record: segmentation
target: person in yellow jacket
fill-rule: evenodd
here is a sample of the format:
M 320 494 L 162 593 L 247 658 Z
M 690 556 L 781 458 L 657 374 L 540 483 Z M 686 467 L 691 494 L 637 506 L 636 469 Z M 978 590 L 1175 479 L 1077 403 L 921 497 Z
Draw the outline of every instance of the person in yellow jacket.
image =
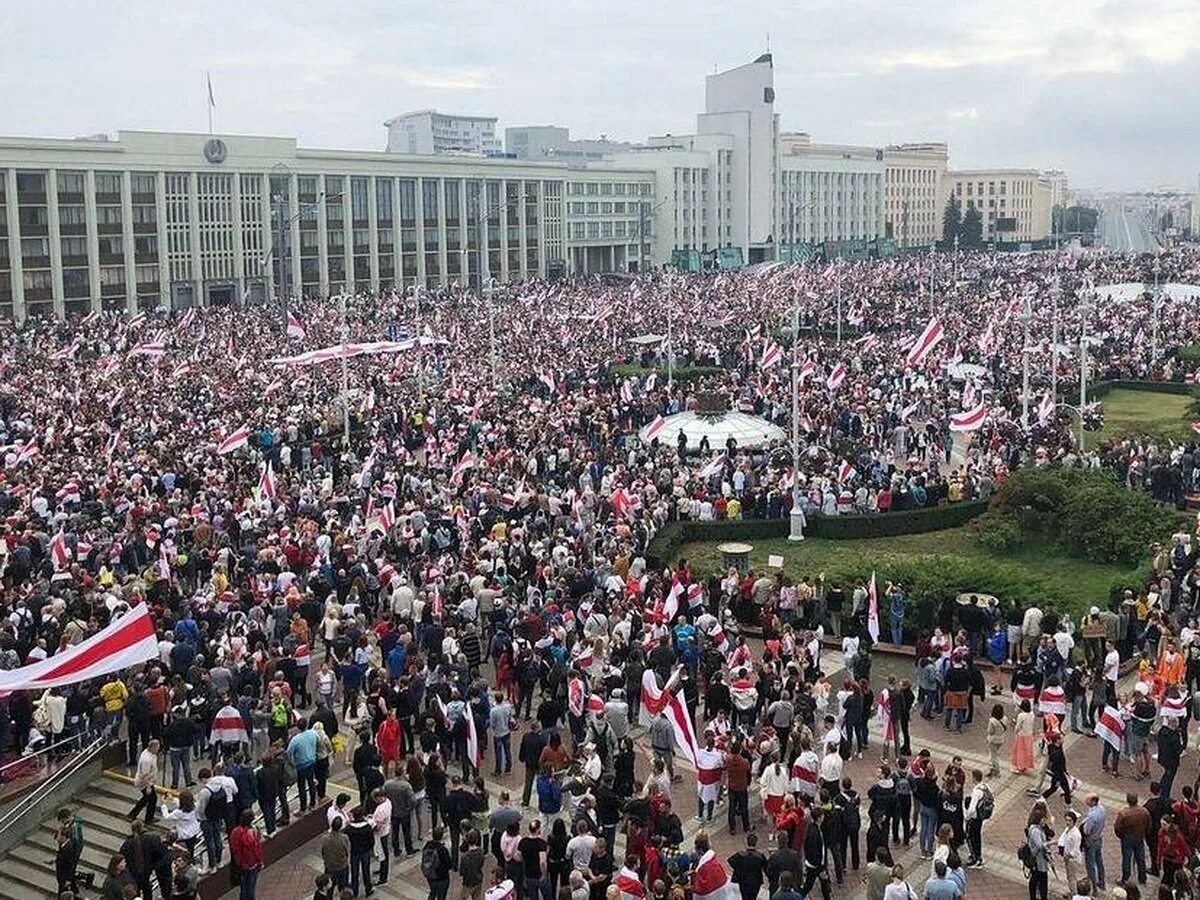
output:
M 109 730 L 111 734 L 115 734 L 120 724 L 124 707 L 129 695 L 126 685 L 118 678 L 114 677 L 103 685 L 99 691 L 99 695 L 104 704 L 105 712 L 105 728 Z

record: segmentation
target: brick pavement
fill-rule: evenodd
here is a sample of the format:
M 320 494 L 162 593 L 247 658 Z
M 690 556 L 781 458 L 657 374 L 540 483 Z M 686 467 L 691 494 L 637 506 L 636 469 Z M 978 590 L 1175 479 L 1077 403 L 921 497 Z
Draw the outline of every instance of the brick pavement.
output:
M 1024 824 L 1033 799 L 1024 792 L 1035 782 L 1033 777 L 1013 774 L 1005 764 L 1007 747 L 1002 755 L 1001 776 L 989 780 L 995 796 L 995 813 L 983 830 L 985 868 L 968 870 L 968 893 L 972 900 L 998 900 L 1024 896 L 1026 880 L 1014 852 L 1023 839 Z M 1088 792 L 1095 791 L 1109 811 L 1109 829 L 1104 842 L 1104 859 L 1109 887 L 1120 877 L 1120 851 L 1110 826 L 1117 811 L 1124 805 L 1125 790 L 1134 790 L 1143 800 L 1149 791 L 1147 782 L 1136 782 L 1126 773 L 1117 781 L 1101 770 L 1099 740 L 1071 733 L 1064 742 L 1069 771 L 1083 782 L 1073 801 L 1079 811 Z M 983 735 L 983 719 L 979 716 L 959 734 L 944 730 L 939 723 L 914 718 L 910 729 L 913 751 L 929 748 L 940 770 L 955 752 L 962 756 L 966 770 L 978 767 L 986 771 L 988 757 Z M 311 896 L 313 878 L 321 869 L 318 839 L 296 848 L 289 860 L 262 873 L 257 896 L 263 900 L 295 900 Z M 391 879 L 375 893 L 382 899 L 425 900 L 428 892 L 419 869 L 419 852 L 403 860 L 393 860 Z M 872 722 L 870 754 L 848 761 L 845 771 L 862 795 L 873 781 L 881 747 L 878 726 Z M 694 820 L 695 800 L 691 780 L 686 777 L 672 788 L 672 802 L 684 823 L 686 841 L 690 843 L 700 825 Z M 931 864 L 919 859 L 915 834 L 911 846 L 893 845 L 894 860 L 904 865 L 919 896 Z M 743 835 L 729 835 L 721 808 L 715 824 L 708 829 L 714 848 L 725 858 L 745 846 Z M 503 787 L 519 798 L 522 784 L 520 774 L 490 778 L 490 761 L 485 760 L 486 781 L 494 797 Z M 1197 753 L 1188 749 L 1175 782 L 1178 788 L 1197 779 Z M 865 889 L 851 871 L 843 886 L 834 886 L 834 898 L 862 898 Z M 330 792 L 344 788 L 353 794 L 353 778 L 340 763 L 334 767 Z M 650 752 L 645 740 L 639 739 L 638 778 L 645 778 L 650 771 Z M 1057 833 L 1065 804 L 1060 795 L 1049 800 Z M 1067 894 L 1060 864 L 1058 877 L 1051 875 L 1051 897 Z M 764 849 L 766 830 L 759 825 L 760 849 Z M 618 837 L 617 859 L 623 856 L 623 839 Z M 451 897 L 457 896 L 457 882 L 451 885 Z M 676 763 L 686 773 L 690 766 L 681 761 Z M 981 708 L 990 711 L 992 697 Z M 1005 697 L 1006 706 L 1011 712 L 1011 697 Z M 758 801 L 751 796 L 752 815 Z M 1152 776 L 1160 770 L 1152 762 Z M 1121 762 L 1130 774 L 1133 767 Z

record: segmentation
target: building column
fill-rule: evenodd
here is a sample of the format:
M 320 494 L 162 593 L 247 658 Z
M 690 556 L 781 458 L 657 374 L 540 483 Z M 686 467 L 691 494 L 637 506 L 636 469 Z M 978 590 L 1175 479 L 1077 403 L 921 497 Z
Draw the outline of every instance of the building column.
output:
M 290 231 L 291 269 L 289 281 L 289 289 L 296 298 L 302 295 L 302 272 L 300 260 L 300 208 L 298 190 L 298 175 L 290 172 L 289 176 L 288 199 L 289 206 L 285 208 L 290 214 Z M 289 248 L 285 247 L 285 255 Z
M 164 305 L 169 309 L 173 309 L 173 299 L 171 292 L 166 195 L 166 173 L 160 170 L 155 175 L 157 254 L 159 276 L 160 296 Z
M 132 172 L 126 171 L 121 173 L 122 242 L 126 293 L 126 309 L 132 313 L 137 307 L 137 287 L 135 257 L 135 242 L 133 233 L 131 187 Z
M 271 260 L 270 264 L 262 267 L 261 273 L 264 286 L 264 304 L 269 305 L 272 297 L 276 296 L 275 275 L 275 265 L 282 265 L 282 261 L 276 259 L 274 227 L 274 206 L 271 175 L 268 171 L 264 176 L 264 188 L 263 201 L 261 205 L 261 226 L 263 234 L 262 251 L 262 258 Z
M 447 224 L 448 208 L 446 197 L 447 179 L 437 178 L 438 214 L 437 226 L 438 230 L 438 253 L 440 274 L 440 283 L 444 286 L 449 285 L 448 254 L 448 228 Z
M 500 281 L 507 283 L 512 279 L 509 271 L 508 254 L 508 212 L 507 200 L 508 194 L 507 189 L 508 179 L 500 179 L 500 210 L 498 215 L 500 232 L 499 250 L 500 260 Z
M 236 294 L 234 302 L 240 305 L 246 293 L 244 247 L 241 186 L 239 173 L 235 172 L 231 174 L 232 181 L 230 194 L 232 207 L 233 235 L 234 277 L 237 283 Z
M 403 279 L 404 275 L 403 254 L 401 243 L 402 230 L 401 225 L 401 211 L 399 186 L 400 180 L 396 177 L 391 177 L 393 209 L 392 220 L 392 233 L 394 284 L 398 293 L 403 294 Z
M 370 175 L 367 179 L 368 201 L 368 215 L 369 271 L 370 289 L 372 293 L 378 293 L 380 289 L 380 274 L 378 232 L 377 179 Z
M 416 259 L 417 263 L 416 282 L 423 289 L 427 283 L 425 253 L 425 243 L 424 188 L 424 184 L 427 179 L 422 177 L 415 179 L 414 191 L 416 238 Z
M 51 169 L 46 172 L 46 189 L 52 284 L 53 311 L 56 318 L 62 320 L 65 316 L 64 292 L 61 247 L 61 235 L 57 193 L 57 170 Z
M 88 168 L 85 173 L 84 197 L 89 288 L 92 300 L 92 311 L 102 309 L 100 287 L 97 214 L 95 199 L 95 170 Z
M 327 205 L 324 188 L 324 177 L 322 174 L 316 198 L 317 208 L 319 291 L 322 297 L 328 297 L 330 293 L 330 283 L 328 267 L 328 236 Z
M 202 251 L 200 237 L 199 173 L 189 173 L 187 180 L 188 188 L 189 222 L 191 252 L 190 257 L 190 272 L 194 295 L 192 304 L 197 307 L 205 307 L 202 259 Z
M 6 213 L 8 232 L 10 272 L 12 281 L 13 320 L 19 325 L 25 321 L 25 311 L 22 257 L 20 243 L 20 224 L 16 169 L 8 167 L 5 171 Z
M 354 262 L 353 217 L 350 176 L 345 176 L 345 182 L 346 188 L 341 199 L 343 218 L 342 217 L 343 245 L 344 290 L 353 293 L 357 291 L 357 280 L 354 273 Z
M 528 277 L 527 256 L 527 208 L 526 185 L 525 179 L 518 182 L 520 186 L 518 197 L 519 208 L 518 213 L 520 270 L 523 281 Z

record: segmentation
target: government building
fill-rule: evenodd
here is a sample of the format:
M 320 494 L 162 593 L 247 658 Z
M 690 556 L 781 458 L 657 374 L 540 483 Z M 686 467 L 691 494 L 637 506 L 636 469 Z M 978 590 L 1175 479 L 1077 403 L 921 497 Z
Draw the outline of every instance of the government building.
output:
M 669 265 L 683 271 L 827 258 L 858 258 L 926 247 L 941 238 L 942 208 L 950 194 L 985 208 L 985 235 L 1030 242 L 1049 235 L 1049 190 L 1036 170 L 948 173 L 945 143 L 899 144 L 879 148 L 815 142 L 807 133 L 782 131 L 775 105 L 773 57 L 769 54 L 705 78 L 705 100 L 693 133 L 656 135 L 640 143 L 572 139 L 568 130 L 551 125 L 507 127 L 501 148 L 494 118 L 423 110 L 387 119 L 384 151 L 314 149 L 286 137 L 132 131 L 74 139 L 0 137 L 0 319 L 76 315 L 91 311 L 264 302 L 275 295 L 327 296 L 344 291 L 402 290 L 603 273 L 630 273 Z

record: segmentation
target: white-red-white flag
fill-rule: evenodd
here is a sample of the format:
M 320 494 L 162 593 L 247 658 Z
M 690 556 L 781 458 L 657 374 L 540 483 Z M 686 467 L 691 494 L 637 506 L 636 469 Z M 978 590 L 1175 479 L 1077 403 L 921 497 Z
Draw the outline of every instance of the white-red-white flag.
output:
M 31 460 L 40 453 L 37 441 L 31 440 L 24 443 L 18 453 L 16 461 L 18 465 Z
M 700 475 L 702 478 L 706 479 L 723 471 L 726 460 L 726 453 L 719 453 L 701 470 Z
M 1112 706 L 1106 706 L 1101 715 L 1097 720 L 1093 730 L 1095 734 L 1119 752 L 1124 748 L 1125 723 L 1120 711 Z
M 450 482 L 455 483 L 460 481 L 465 473 L 476 465 L 476 458 L 472 451 L 467 451 L 453 468 L 451 473 Z
M 692 879 L 692 892 L 693 900 L 732 900 L 734 895 L 729 877 L 720 858 L 710 849 L 701 858 Z
M 933 317 L 906 356 L 906 364 L 911 367 L 919 366 L 944 336 L 944 330 L 939 320 Z
M 969 432 L 977 430 L 984 424 L 988 411 L 986 405 L 981 401 L 974 408 L 950 416 L 950 431 Z
M 196 316 L 196 307 L 189 307 L 177 323 L 177 329 L 185 329 L 191 325 Z
M 242 426 L 230 434 L 217 445 L 216 452 L 219 455 L 226 455 L 235 451 L 247 445 L 252 432 L 249 426 Z
M 166 354 L 166 348 L 164 343 L 160 341 L 149 341 L 140 343 L 134 346 L 129 352 L 129 357 L 141 356 L 160 357 Z
M 658 437 L 665 427 L 666 421 L 662 415 L 658 415 L 650 424 L 646 430 L 646 437 L 647 441 L 652 441 Z
M 827 378 L 826 385 L 827 389 L 831 391 L 837 391 L 844 381 L 847 373 L 847 368 L 844 362 L 838 362 L 831 371 Z
M 799 365 L 798 380 L 801 384 L 810 376 L 815 372 L 816 368 L 815 362 L 811 360 L 806 360 Z
M 783 351 L 779 344 L 773 341 L 769 341 L 766 345 L 761 356 L 760 365 L 761 370 L 766 371 L 779 364 L 782 359 Z
M 71 557 L 70 551 L 67 544 L 64 532 L 61 530 L 52 537 L 49 548 L 52 561 L 56 570 L 64 569 L 69 565 Z
M 293 313 L 288 312 L 286 331 L 287 337 L 303 340 L 307 337 L 307 330 L 301 319 Z
M 880 632 L 879 613 L 878 592 L 875 572 L 873 569 L 868 588 L 868 632 L 874 642 L 878 641 Z
M 260 478 L 259 486 L 261 494 L 268 499 L 274 499 L 277 495 L 277 491 L 275 479 L 273 473 L 272 463 L 268 460 Z
M 239 711 L 231 705 L 226 705 L 220 709 L 213 719 L 210 734 L 210 743 L 215 745 L 220 743 L 235 744 L 250 744 L 250 738 L 243 719 Z
M 840 484 L 848 484 L 857 474 L 856 469 L 850 461 L 844 459 L 840 465 L 838 471 L 838 477 L 837 479 Z

